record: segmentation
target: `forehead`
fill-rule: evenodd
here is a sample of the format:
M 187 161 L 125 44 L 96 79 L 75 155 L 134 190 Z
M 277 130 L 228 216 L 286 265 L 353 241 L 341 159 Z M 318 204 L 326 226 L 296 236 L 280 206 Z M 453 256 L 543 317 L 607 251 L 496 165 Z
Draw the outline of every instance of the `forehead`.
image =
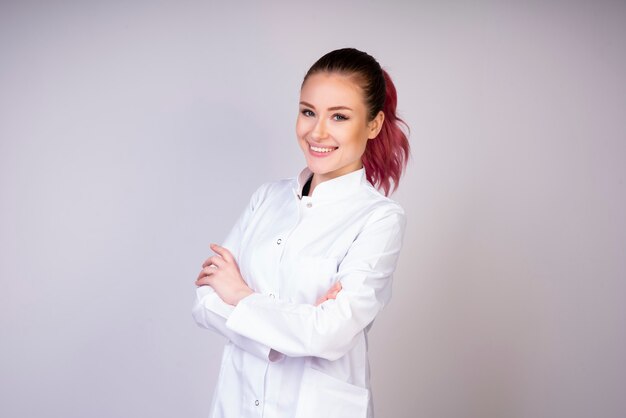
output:
M 345 105 L 350 107 L 355 106 L 364 106 L 364 102 L 363 91 L 356 81 L 354 77 L 344 75 L 336 73 L 328 73 L 322 72 L 311 75 L 306 81 L 302 87 L 300 94 L 301 100 L 306 101 L 312 104 L 327 107 Z

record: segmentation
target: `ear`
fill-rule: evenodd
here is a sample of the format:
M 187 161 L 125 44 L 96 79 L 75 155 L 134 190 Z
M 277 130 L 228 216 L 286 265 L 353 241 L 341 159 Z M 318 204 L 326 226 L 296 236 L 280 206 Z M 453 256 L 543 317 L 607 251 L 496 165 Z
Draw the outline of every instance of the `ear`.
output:
M 382 128 L 385 117 L 385 113 L 381 110 L 375 117 L 375 118 L 368 122 L 368 139 L 372 139 L 376 137 L 379 133 Z

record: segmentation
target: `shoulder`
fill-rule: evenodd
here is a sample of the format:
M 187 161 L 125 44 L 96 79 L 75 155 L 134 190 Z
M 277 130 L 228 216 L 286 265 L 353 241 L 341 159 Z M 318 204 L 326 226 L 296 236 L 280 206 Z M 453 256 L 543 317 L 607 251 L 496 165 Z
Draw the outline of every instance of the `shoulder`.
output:
M 293 194 L 297 184 L 296 178 L 287 178 L 285 179 L 277 180 L 264 183 L 259 186 L 252 195 L 251 200 L 252 208 L 257 207 L 264 202 L 269 200 L 290 198 Z
M 369 210 L 370 214 L 368 222 L 375 222 L 381 219 L 390 217 L 396 219 L 403 224 L 406 222 L 406 215 L 403 207 L 396 201 L 384 195 L 367 181 L 362 186 L 362 191 L 363 199 L 368 202 Z

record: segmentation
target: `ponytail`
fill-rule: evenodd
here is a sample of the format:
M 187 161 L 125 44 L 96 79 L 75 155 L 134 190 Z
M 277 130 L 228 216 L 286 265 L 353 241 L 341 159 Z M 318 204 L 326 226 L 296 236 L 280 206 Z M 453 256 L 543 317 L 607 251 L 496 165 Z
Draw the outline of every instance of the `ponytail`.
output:
M 385 98 L 382 110 L 385 116 L 381 131 L 375 138 L 368 141 L 362 160 L 368 180 L 371 184 L 383 191 L 386 196 L 397 189 L 400 178 L 406 166 L 410 151 L 410 146 L 407 136 L 403 130 L 403 126 L 408 132 L 408 125 L 396 115 L 397 99 L 397 93 L 394 85 L 388 73 L 382 69 L 385 82 Z

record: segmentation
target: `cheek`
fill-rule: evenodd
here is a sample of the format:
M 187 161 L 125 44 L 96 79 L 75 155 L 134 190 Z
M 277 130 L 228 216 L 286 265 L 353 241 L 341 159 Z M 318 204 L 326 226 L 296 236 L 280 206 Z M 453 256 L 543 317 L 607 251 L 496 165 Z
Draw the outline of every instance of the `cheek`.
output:
M 357 150 L 364 153 L 367 143 L 367 132 L 362 129 L 354 129 L 351 133 L 350 137 L 352 146 Z
M 302 139 L 307 133 L 310 129 L 309 127 L 310 123 L 307 119 L 300 116 L 300 117 L 297 118 L 296 125 L 296 134 L 299 139 Z

